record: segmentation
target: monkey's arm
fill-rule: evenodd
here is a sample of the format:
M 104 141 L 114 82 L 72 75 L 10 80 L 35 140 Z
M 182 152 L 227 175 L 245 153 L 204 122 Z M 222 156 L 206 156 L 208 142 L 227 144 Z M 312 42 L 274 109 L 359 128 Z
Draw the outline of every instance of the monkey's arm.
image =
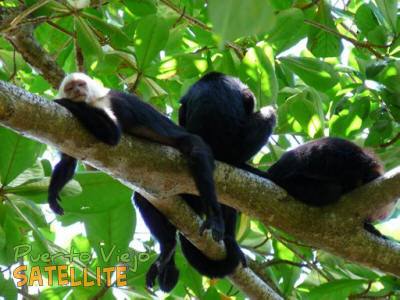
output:
M 82 102 L 74 102 L 68 99 L 58 99 L 54 101 L 68 109 L 82 124 L 85 128 L 89 131 L 99 140 L 105 143 L 113 146 L 118 144 L 121 137 L 121 130 L 117 122 L 111 119 L 104 110 L 94 107 Z
M 63 208 L 59 205 L 58 200 L 60 200 L 59 193 L 69 180 L 71 180 L 74 174 L 77 162 L 76 159 L 66 154 L 62 153 L 61 156 L 61 160 L 57 164 L 54 169 L 52 174 L 48 191 L 48 202 L 51 209 L 56 213 L 61 215 L 64 213 Z

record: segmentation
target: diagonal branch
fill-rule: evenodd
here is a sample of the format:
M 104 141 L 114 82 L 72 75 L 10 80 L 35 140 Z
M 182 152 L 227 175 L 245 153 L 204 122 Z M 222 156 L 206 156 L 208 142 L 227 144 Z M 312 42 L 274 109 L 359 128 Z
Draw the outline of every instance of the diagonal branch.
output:
M 339 203 L 325 208 L 311 208 L 293 199 L 284 191 L 269 181 L 218 162 L 215 177 L 220 201 L 258 219 L 266 225 L 272 225 L 285 231 L 297 238 L 314 247 L 323 249 L 351 261 L 360 263 L 400 277 L 400 245 L 393 242 L 382 240 L 363 230 L 363 220 L 376 208 L 392 202 L 400 196 L 400 167 L 384 176 L 344 197 Z M 65 110 L 50 102 L 7 83 L 0 81 L 0 123 L 19 132 L 45 143 L 56 147 L 66 153 L 86 161 L 101 170 L 105 171 L 129 186 L 141 192 L 172 220 L 177 217 L 176 212 L 182 210 L 183 204 L 178 201 L 171 201 L 166 205 L 163 199 L 182 193 L 196 193 L 192 179 L 188 174 L 185 161 L 174 149 L 126 136 L 117 147 L 109 147 L 97 141 L 80 127 L 79 123 Z M 211 253 L 210 247 L 201 240 L 196 246 Z M 180 224 L 178 219 L 177 224 L 183 232 L 186 224 Z M 153 163 L 156 159 L 158 163 L 156 170 Z
M 30 24 L 27 24 L 12 30 L 11 30 L 4 34 L 5 37 L 23 57 L 25 61 L 33 67 L 55 88 L 57 88 L 65 75 L 64 71 L 56 63 L 54 58 L 50 56 L 46 50 L 38 43 L 33 34 L 34 26 Z

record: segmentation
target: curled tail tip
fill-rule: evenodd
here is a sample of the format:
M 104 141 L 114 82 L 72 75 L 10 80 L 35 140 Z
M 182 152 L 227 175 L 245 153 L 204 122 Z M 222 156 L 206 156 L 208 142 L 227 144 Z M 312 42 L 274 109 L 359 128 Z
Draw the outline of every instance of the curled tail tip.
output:
M 160 289 L 165 292 L 170 292 L 176 285 L 178 281 L 179 277 L 179 271 L 176 267 L 175 265 L 169 264 L 171 265 L 167 265 L 163 271 L 161 271 L 158 278 Z
M 187 260 L 193 268 L 197 270 L 201 274 L 211 278 L 221 278 L 233 273 L 239 265 L 246 266 L 246 262 L 243 254 L 239 246 L 234 238 L 230 237 L 225 237 L 224 242 L 226 250 L 226 257 L 221 260 L 214 260 L 209 258 L 192 244 L 182 236 L 180 236 L 181 241 L 182 251 Z

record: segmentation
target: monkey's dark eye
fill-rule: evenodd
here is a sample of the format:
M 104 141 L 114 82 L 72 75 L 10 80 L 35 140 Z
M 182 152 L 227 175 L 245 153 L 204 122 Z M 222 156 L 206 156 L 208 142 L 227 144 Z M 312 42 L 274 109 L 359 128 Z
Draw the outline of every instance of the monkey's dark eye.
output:
M 86 86 L 86 83 L 84 82 L 80 82 L 82 83 L 78 83 L 78 87 L 82 87 Z

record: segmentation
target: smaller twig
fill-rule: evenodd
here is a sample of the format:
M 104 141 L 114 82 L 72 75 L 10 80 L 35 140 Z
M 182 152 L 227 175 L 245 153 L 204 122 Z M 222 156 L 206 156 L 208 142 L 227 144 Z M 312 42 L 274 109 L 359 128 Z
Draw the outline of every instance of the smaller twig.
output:
M 76 38 L 75 37 L 74 42 L 76 58 L 76 62 L 79 72 L 81 72 L 85 73 L 84 60 L 84 58 L 82 50 L 78 43 Z
M 394 144 L 398 141 L 400 140 L 400 131 L 393 139 L 386 143 L 384 143 L 378 146 L 381 148 L 386 148 Z
M 52 0 L 44 0 L 37 2 L 30 6 L 25 10 L 19 13 L 18 16 L 13 19 L 10 23 L 10 27 L 14 28 L 17 24 L 18 24 L 25 18 L 36 10 L 50 2 Z
M 368 284 L 367 288 L 362 292 L 357 294 L 351 295 L 349 297 L 350 300 L 352 299 L 363 298 L 367 295 L 370 290 L 372 286 L 373 281 L 369 281 Z
M 269 237 L 267 236 L 263 241 L 256 245 L 251 248 L 257 249 L 261 247 L 267 243 L 269 241 Z
M 301 268 L 305 267 L 308 268 L 310 267 L 306 264 L 293 262 L 293 261 L 282 259 L 278 259 L 276 260 L 272 260 L 265 262 L 261 264 L 261 267 L 266 268 L 279 264 L 286 264 L 297 267 Z
M 137 74 L 137 76 L 133 84 L 132 84 L 128 87 L 128 91 L 131 93 L 136 93 L 136 90 L 139 84 L 143 74 L 139 71 Z
M 211 27 L 210 27 L 204 23 L 197 19 L 181 11 L 179 7 L 175 6 L 171 1 L 167 0 L 160 0 L 163 4 L 167 6 L 182 16 L 180 17 L 186 19 L 190 23 L 194 25 L 198 26 L 208 31 L 211 31 Z
M 211 32 L 212 28 L 207 25 L 199 20 L 187 14 L 169 0 L 160 0 L 160 2 L 176 12 L 180 15 L 179 20 L 183 19 L 187 20 L 190 24 L 195 25 L 207 31 Z M 234 43 L 230 42 L 228 42 L 224 45 L 229 48 L 233 49 L 241 60 L 244 56 L 244 52 L 242 48 Z
M 90 299 L 92 300 L 97 300 L 102 299 L 102 298 L 107 292 L 113 284 L 109 285 L 111 286 L 106 285 L 97 293 Z
M 52 21 L 48 20 L 47 23 L 51 26 L 63 33 L 64 33 L 69 36 L 74 37 L 77 35 L 65 29 Z
M 382 59 L 384 58 L 382 54 L 375 50 L 371 44 L 367 42 L 361 42 L 355 39 L 342 34 L 337 31 L 322 24 L 307 19 L 303 22 L 314 27 L 335 35 L 343 39 L 348 41 L 354 45 L 355 47 L 362 48 L 366 49 L 375 55 L 377 58 Z
M 185 14 L 186 10 L 186 7 L 184 7 L 181 14 L 180 15 L 178 19 L 177 19 L 172 27 L 175 28 L 183 18 Z
M 13 81 L 13 80 L 15 76 L 17 71 L 16 60 L 16 50 L 13 46 L 13 71 L 9 78 L 9 81 Z
M 270 230 L 270 232 L 272 236 L 283 244 L 299 258 L 307 264 L 308 268 L 309 268 L 317 272 L 317 273 L 328 281 L 330 281 L 333 279 L 331 275 L 324 272 L 313 262 L 310 262 L 304 255 L 300 253 L 292 247 L 284 240 L 286 239 L 280 236 L 281 235 L 276 234 Z

